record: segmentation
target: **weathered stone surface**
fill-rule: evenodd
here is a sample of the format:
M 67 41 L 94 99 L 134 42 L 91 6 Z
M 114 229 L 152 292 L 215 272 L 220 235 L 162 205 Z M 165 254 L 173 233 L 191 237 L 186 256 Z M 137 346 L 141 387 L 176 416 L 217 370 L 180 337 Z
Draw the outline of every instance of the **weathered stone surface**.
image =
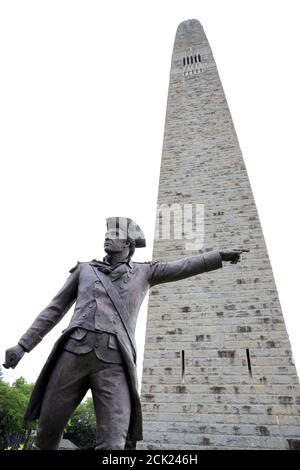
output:
M 298 442 L 300 437 L 300 395 L 299 384 L 269 259 L 247 173 L 212 52 L 203 29 L 198 21 L 190 20 L 179 24 L 173 49 L 158 198 L 158 204 L 175 204 L 199 203 L 205 205 L 205 249 L 250 248 L 240 264 L 177 282 L 153 287 L 149 297 L 149 302 L 141 398 L 144 415 L 144 440 L 138 448 L 153 449 L 289 449 L 288 440 Z M 155 240 L 152 259 L 169 260 L 193 254 L 185 249 L 185 240 Z M 182 381 L 181 350 L 185 350 L 185 377 Z M 249 373 L 246 352 L 247 348 L 250 352 L 252 378 Z M 187 57 L 196 56 L 202 59 L 187 63 Z

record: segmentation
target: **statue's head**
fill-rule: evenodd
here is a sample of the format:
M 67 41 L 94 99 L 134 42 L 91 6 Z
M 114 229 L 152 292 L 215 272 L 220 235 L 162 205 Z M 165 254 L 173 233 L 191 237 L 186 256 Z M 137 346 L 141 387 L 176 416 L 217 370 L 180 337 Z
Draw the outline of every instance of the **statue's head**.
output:
M 119 253 L 123 252 L 131 258 L 136 248 L 145 247 L 146 243 L 144 235 L 140 228 L 132 219 L 123 217 L 112 217 L 107 219 L 107 231 L 105 235 L 104 249 L 107 254 Z

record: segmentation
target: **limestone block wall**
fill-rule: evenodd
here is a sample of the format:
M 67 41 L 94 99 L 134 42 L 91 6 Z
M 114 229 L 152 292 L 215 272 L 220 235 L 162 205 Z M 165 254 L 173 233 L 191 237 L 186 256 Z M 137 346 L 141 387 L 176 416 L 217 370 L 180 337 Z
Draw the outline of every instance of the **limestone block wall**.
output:
M 158 204 L 205 204 L 205 250 L 243 247 L 251 250 L 238 265 L 226 265 L 222 269 L 177 282 L 152 287 L 149 299 L 141 395 L 144 420 L 144 441 L 139 444 L 140 449 L 231 449 L 242 448 L 289 449 L 289 439 L 300 439 L 300 394 L 299 383 L 260 222 L 244 162 L 212 52 L 203 29 L 198 20 L 189 20 L 180 24 L 177 30 L 172 59 L 158 197 Z M 165 261 L 196 254 L 186 250 L 185 240 L 155 240 L 153 258 Z

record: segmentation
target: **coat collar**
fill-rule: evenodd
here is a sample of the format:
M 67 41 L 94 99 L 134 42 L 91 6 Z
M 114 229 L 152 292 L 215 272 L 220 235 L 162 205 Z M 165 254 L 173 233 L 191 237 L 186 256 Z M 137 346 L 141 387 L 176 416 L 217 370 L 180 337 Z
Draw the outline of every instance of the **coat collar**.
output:
M 130 259 L 125 259 L 125 260 L 120 262 L 116 264 L 116 266 L 120 264 L 124 263 L 128 264 L 132 269 L 133 265 L 133 262 L 131 261 L 131 257 Z M 106 255 L 103 259 L 103 261 L 104 263 L 110 265 L 111 267 L 111 265 L 108 260 L 108 256 Z
M 109 266 L 111 266 L 107 259 L 107 256 L 105 256 L 102 261 L 101 261 L 94 259 L 89 263 L 90 265 L 94 266 L 98 267 L 97 266 L 105 264 Z M 120 265 L 121 264 L 129 264 L 127 265 L 131 268 L 133 268 L 134 265 L 132 260 L 130 259 L 126 260 L 125 260 L 116 264 L 116 267 Z

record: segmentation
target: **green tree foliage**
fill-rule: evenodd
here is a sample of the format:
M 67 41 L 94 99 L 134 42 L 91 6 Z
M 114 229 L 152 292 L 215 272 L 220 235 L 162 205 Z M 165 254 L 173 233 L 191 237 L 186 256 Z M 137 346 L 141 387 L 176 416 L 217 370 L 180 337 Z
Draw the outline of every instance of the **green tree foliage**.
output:
M 3 449 L 9 445 L 9 439 L 10 435 L 16 432 L 23 432 L 23 415 L 27 402 L 27 398 L 15 388 L 11 387 L 6 383 L 2 381 L 0 384 L 0 448 Z
M 66 428 L 65 437 L 82 449 L 92 449 L 95 447 L 96 433 L 96 421 L 92 398 L 87 398 L 84 402 L 79 405 L 73 414 Z
M 34 384 L 27 384 L 24 378 L 20 377 L 12 386 L 0 379 L 0 449 L 3 449 L 9 446 L 9 441 L 12 434 L 17 433 L 21 435 L 25 434 L 23 417 L 33 385 Z
M 16 389 L 22 393 L 23 395 L 29 399 L 33 389 L 34 385 L 35 384 L 28 384 L 25 379 L 21 376 L 13 383 L 12 387 Z

